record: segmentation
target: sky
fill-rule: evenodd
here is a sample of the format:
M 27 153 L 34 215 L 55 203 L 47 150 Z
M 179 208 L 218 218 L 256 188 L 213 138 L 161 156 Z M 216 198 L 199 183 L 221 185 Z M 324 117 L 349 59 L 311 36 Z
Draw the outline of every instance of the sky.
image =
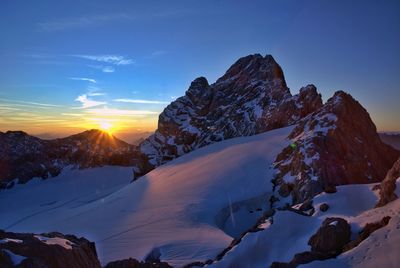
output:
M 192 1 L 105 1 L 1 0 L 0 8 L 0 131 L 21 130 L 43 137 L 63 136 L 92 128 L 112 128 L 116 136 L 156 130 L 159 113 L 172 101 L 185 93 L 191 81 L 200 76 L 205 76 L 211 84 L 219 77 L 240 57 L 256 53 L 271 54 L 283 69 L 292 94 L 296 94 L 302 86 L 315 83 L 325 102 L 337 90 L 344 90 L 352 94 L 369 112 L 380 131 L 400 131 L 400 15 L 400 1 L 294 1 L 240 1 Z

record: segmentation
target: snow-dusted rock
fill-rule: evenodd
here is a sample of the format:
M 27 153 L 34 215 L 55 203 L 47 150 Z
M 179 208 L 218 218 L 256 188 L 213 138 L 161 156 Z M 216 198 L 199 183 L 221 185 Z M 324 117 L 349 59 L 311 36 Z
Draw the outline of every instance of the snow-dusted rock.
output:
M 397 196 L 395 192 L 396 188 L 396 181 L 400 176 L 400 157 L 393 166 L 388 172 L 385 178 L 380 185 L 380 198 L 378 203 L 377 206 L 383 206 L 397 198 Z
M 398 151 L 382 142 L 377 133 L 376 128 L 367 111 L 350 95 L 342 91 L 337 91 L 321 109 L 307 116 L 300 121 L 288 137 L 291 141 L 291 145 L 285 148 L 276 158 L 275 167 L 277 171 L 275 182 L 279 187 L 280 196 L 286 196 L 291 192 L 294 203 L 301 202 L 324 190 L 336 185 L 349 184 L 378 182 L 382 180 L 387 172 L 399 155 Z
M 241 136 L 248 136 L 293 124 L 308 114 L 315 111 L 322 106 L 321 96 L 317 92 L 315 86 L 310 85 L 301 89 L 298 95 L 292 96 L 286 84 L 282 69 L 270 55 L 263 56 L 256 54 L 241 58 L 229 68 L 227 72 L 213 84 L 209 85 L 205 77 L 201 77 L 194 80 L 184 96 L 179 98 L 166 107 L 159 117 L 158 128 L 155 133 L 140 145 L 142 152 L 148 156 L 153 166 L 158 166 L 197 148 L 226 139 Z
M 83 238 L 78 238 L 72 235 L 64 235 L 60 233 L 50 233 L 38 235 L 23 233 L 19 233 L 5 232 L 0 230 L 0 240 L 3 241 L 0 245 L 0 267 L 9 268 L 7 267 L 38 268 L 48 267 L 61 268 L 101 268 L 100 264 L 98 260 L 94 243 L 90 242 Z
M 127 259 L 116 261 L 111 262 L 107 264 L 104 268 L 173 268 L 168 263 L 164 262 L 141 262 L 135 259 L 131 258 Z
M 351 232 L 351 228 L 347 221 L 341 218 L 326 218 L 323 222 L 321 226 L 318 230 L 310 239 L 308 243 L 311 247 L 311 251 L 328 255 L 334 256 L 341 253 L 343 246 L 347 244 L 350 240 Z

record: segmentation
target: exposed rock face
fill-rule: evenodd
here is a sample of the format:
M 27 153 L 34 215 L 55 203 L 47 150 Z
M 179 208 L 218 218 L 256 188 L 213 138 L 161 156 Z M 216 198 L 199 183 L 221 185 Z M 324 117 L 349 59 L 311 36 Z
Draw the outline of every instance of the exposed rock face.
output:
M 100 264 L 98 260 L 94 243 L 90 242 L 84 238 L 80 238 L 70 235 L 63 235 L 59 233 L 53 233 L 37 235 L 31 234 L 20 234 L 0 231 L 0 267 L 43 268 L 101 268 Z
M 130 258 L 130 259 L 121 260 L 108 263 L 104 268 L 169 268 L 173 267 L 171 266 L 167 263 L 163 262 L 154 263 L 150 262 L 139 262 L 138 260 Z
M 229 68 L 227 72 L 213 84 L 209 85 L 207 80 L 203 77 L 198 78 L 192 82 L 185 95 L 168 105 L 159 117 L 158 128 L 155 133 L 140 145 L 141 151 L 148 156 L 152 165 L 157 166 L 197 148 L 219 141 L 235 137 L 252 135 L 269 130 L 291 125 L 306 115 L 319 109 L 322 105 L 321 95 L 317 93 L 316 88 L 312 85 L 302 88 L 298 95 L 292 96 L 286 84 L 282 70 L 270 54 L 264 57 L 257 54 L 241 58 Z
M 46 178 L 57 176 L 65 166 L 72 165 L 78 168 L 84 168 L 108 165 L 137 166 L 138 173 L 146 171 L 146 157 L 140 153 L 137 147 L 128 144 L 99 130 L 90 130 L 82 133 L 70 136 L 66 138 L 51 140 L 43 140 L 29 135 L 21 131 L 9 131 L 5 133 L 0 132 L 0 187 L 10 187 L 9 181 L 17 179 L 19 183 L 24 183 L 34 177 Z
M 342 252 L 343 247 L 350 241 L 351 233 L 351 228 L 347 221 L 341 218 L 326 218 L 318 230 L 310 239 L 308 243 L 311 247 L 311 251 L 323 254 L 330 255 L 336 255 Z
M 321 109 L 303 118 L 294 129 L 288 138 L 292 140 L 292 144 L 284 149 L 276 158 L 275 166 L 277 170 L 276 183 L 280 187 L 279 191 L 282 196 L 292 193 L 293 203 L 299 203 L 326 189 L 329 191 L 335 185 L 378 182 L 384 178 L 385 174 L 399 156 L 399 151 L 383 143 L 378 136 L 375 126 L 366 110 L 347 93 L 340 91 L 334 94 Z
M 383 206 L 392 201 L 398 198 L 395 192 L 396 188 L 396 181 L 400 176 L 400 157 L 393 166 L 388 172 L 385 178 L 380 185 L 380 194 L 379 192 L 380 197 L 378 202 L 377 207 Z

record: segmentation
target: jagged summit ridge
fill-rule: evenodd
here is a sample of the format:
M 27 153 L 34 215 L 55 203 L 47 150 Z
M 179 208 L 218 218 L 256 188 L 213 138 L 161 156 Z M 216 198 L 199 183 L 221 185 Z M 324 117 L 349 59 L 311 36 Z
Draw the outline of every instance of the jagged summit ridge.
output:
M 273 129 L 290 125 L 306 115 L 322 106 L 321 96 L 317 92 L 315 86 L 310 85 L 302 89 L 298 95 L 292 96 L 286 84 L 282 69 L 270 54 L 264 57 L 259 54 L 244 57 L 235 62 L 222 77 L 210 86 L 205 77 L 199 77 L 193 81 L 183 97 L 179 98 L 166 107 L 159 117 L 158 128 L 154 134 L 140 145 L 142 152 L 148 156 L 152 165 L 157 166 L 195 149 L 218 141 L 235 137 L 252 135 Z

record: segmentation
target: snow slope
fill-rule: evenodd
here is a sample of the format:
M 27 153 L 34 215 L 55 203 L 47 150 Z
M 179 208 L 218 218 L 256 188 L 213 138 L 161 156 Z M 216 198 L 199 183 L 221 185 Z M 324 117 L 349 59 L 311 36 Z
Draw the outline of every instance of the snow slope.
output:
M 377 200 L 376 195 L 369 189 L 374 185 L 349 185 L 347 186 L 338 186 L 338 192 L 334 194 L 321 194 L 314 198 L 314 203 L 317 209 L 321 203 L 328 203 L 331 208 L 326 213 L 317 212 L 311 217 L 304 216 L 288 211 L 277 211 L 273 218 L 273 224 L 268 228 L 259 232 L 246 234 L 241 243 L 234 248 L 220 261 L 210 266 L 213 267 L 268 267 L 273 261 L 285 262 L 289 262 L 295 254 L 309 250 L 311 250 L 307 243 L 309 239 L 316 231 L 320 226 L 324 218 L 331 216 L 336 216 L 351 220 L 352 216 L 357 214 L 374 206 Z
M 400 240 L 400 198 L 383 207 L 375 208 L 365 211 L 354 218 L 351 221 L 354 225 L 363 226 L 367 223 L 380 221 L 384 216 L 388 216 L 392 217 L 388 225 L 380 229 L 373 233 L 357 247 L 340 255 L 335 259 L 323 261 L 318 261 L 299 267 L 316 268 L 351 267 L 358 268 L 389 267 L 398 267 L 400 260 L 399 250 Z M 396 191 L 397 196 L 400 196 L 400 178 L 397 180 Z
M 247 234 L 239 245 L 233 248 L 222 260 L 206 267 L 241 267 L 246 268 L 269 267 L 273 261 L 290 262 L 295 254 L 310 250 L 308 243 L 309 238 L 316 232 L 325 218 L 330 217 L 340 217 L 345 219 L 351 224 L 353 235 L 357 232 L 367 223 L 380 221 L 386 215 L 392 216 L 389 225 L 377 231 L 355 248 L 333 259 L 322 261 L 315 261 L 309 264 L 299 266 L 308 268 L 361 267 L 381 267 L 395 267 L 400 261 L 400 257 L 398 253 L 398 246 L 400 242 L 400 200 L 395 201 L 382 208 L 374 208 L 378 198 L 376 192 L 372 191 L 374 184 L 362 185 L 349 185 L 337 187 L 338 191 L 334 194 L 323 193 L 314 198 L 314 205 L 317 209 L 315 214 L 311 217 L 304 216 L 288 211 L 277 211 L 273 218 L 273 224 L 263 231 Z M 327 203 L 330 207 L 327 212 L 321 212 L 318 208 L 322 203 Z M 397 184 L 397 194 L 400 194 L 400 178 Z
M 244 137 L 227 140 L 196 150 L 154 170 L 130 185 L 131 173 L 129 168 L 106 167 L 80 171 L 74 169 L 64 173 L 58 178 L 39 182 L 35 181 L 0 193 L 0 228 L 8 231 L 25 232 L 43 232 L 56 231 L 81 235 L 95 242 L 102 263 L 132 257 L 143 259 L 152 251 L 154 255 L 161 254 L 161 259 L 175 266 L 180 266 L 195 261 L 203 261 L 213 258 L 230 243 L 233 237 L 254 224 L 255 220 L 263 212 L 255 210 L 262 208 L 272 190 L 271 178 L 274 172 L 269 168 L 276 156 L 290 142 L 285 139 L 293 128 L 289 127 L 249 137 Z M 243 217 L 246 212 L 249 217 Z

